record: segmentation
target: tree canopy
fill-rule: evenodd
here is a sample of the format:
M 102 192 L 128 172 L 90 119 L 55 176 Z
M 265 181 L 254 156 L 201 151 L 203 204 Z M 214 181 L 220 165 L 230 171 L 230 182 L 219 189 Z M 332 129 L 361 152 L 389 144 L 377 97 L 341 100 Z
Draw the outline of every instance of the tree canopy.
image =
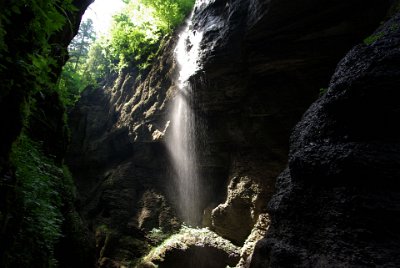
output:
M 126 0 L 127 6 L 121 13 L 114 16 L 114 24 L 111 33 L 111 45 L 114 52 L 114 56 L 118 58 L 121 67 L 130 64 L 138 64 L 142 69 L 149 65 L 158 49 L 159 43 L 162 37 L 168 35 L 180 24 L 190 11 L 194 3 L 194 0 L 140 0 L 132 1 Z
M 58 91 L 63 102 L 67 105 L 73 105 L 85 87 L 95 82 L 94 78 L 88 74 L 88 66 L 86 63 L 88 60 L 89 51 L 91 44 L 95 41 L 96 37 L 92 19 L 87 20 L 82 22 L 78 33 L 69 45 L 68 49 L 70 57 L 68 61 L 65 65 L 58 84 Z
M 162 38 L 171 34 L 177 26 L 181 24 L 192 8 L 194 4 L 195 0 L 123 0 L 126 4 L 125 8 L 113 17 L 113 25 L 108 35 L 95 38 L 93 24 L 90 20 L 82 22 L 79 33 L 72 42 L 69 47 L 70 59 L 63 69 L 63 73 L 59 83 L 59 92 L 67 105 L 72 105 L 77 99 L 81 91 L 90 84 L 95 84 L 126 67 L 135 66 L 140 70 L 144 70 L 150 66 L 158 52 Z

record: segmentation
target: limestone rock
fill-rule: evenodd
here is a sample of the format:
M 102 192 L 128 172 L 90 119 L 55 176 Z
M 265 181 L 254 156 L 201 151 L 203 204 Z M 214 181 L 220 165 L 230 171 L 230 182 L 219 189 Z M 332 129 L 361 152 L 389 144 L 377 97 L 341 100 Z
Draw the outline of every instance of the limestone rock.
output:
M 259 214 L 258 219 L 251 232 L 244 243 L 244 244 L 240 251 L 240 259 L 239 263 L 234 267 L 237 268 L 246 268 L 250 267 L 251 262 L 254 249 L 258 241 L 262 239 L 266 234 L 268 230 L 270 223 L 270 219 L 268 214 L 264 213 L 264 214 Z
M 148 255 L 144 257 L 142 262 L 138 266 L 139 268 L 152 267 L 172 267 L 189 267 L 206 268 L 210 267 L 217 268 L 224 268 L 227 266 L 234 266 L 239 260 L 239 248 L 234 245 L 229 241 L 221 237 L 205 228 L 201 229 L 194 229 L 186 227 L 183 227 L 179 233 L 174 235 L 165 241 L 158 247 L 152 250 Z
M 354 47 L 339 64 L 333 76 L 327 93 L 313 104 L 295 128 L 291 138 L 290 158 L 288 167 L 277 180 L 277 192 L 269 204 L 272 222 L 268 235 L 257 246 L 251 267 L 398 267 L 400 263 L 399 255 L 400 191 L 398 180 L 400 176 L 400 132 L 396 122 L 400 121 L 400 111 L 398 101 L 400 94 L 398 87 L 400 80 L 400 15 L 397 15 L 382 26 L 361 44 Z
M 146 191 L 143 195 L 141 200 L 139 203 L 141 207 L 138 211 L 137 217 L 138 227 L 142 230 L 149 231 L 155 228 L 162 228 L 163 231 L 170 232 L 174 230 L 179 229 L 179 222 L 174 215 L 171 210 L 164 196 L 153 191 Z
M 242 244 L 249 234 L 257 219 L 258 215 L 255 211 L 256 207 L 255 203 L 259 197 L 261 191 L 260 186 L 247 177 L 234 177 L 231 181 L 228 187 L 228 196 L 226 202 L 215 208 L 212 212 L 212 226 L 215 231 L 222 236 L 238 244 Z

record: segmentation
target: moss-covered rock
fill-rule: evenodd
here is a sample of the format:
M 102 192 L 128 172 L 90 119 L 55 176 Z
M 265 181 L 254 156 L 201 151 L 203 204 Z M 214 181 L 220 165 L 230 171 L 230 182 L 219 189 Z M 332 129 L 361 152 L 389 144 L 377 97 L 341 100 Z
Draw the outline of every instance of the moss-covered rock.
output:
M 13 145 L 11 153 L 11 160 L 15 170 L 16 183 L 13 210 L 9 209 L 5 216 L 9 221 L 2 221 L 2 228 L 13 230 L 8 237 L 8 246 L 4 252 L 2 263 L 5 267 L 53 267 L 59 264 L 66 265 L 70 262 L 71 257 L 74 256 L 73 264 L 77 267 L 87 265 L 85 253 L 89 254 L 90 248 L 83 224 L 74 207 L 74 190 L 70 175 L 67 168 L 56 164 L 55 159 L 45 155 L 41 143 L 33 141 L 24 133 Z
M 156 248 L 152 249 L 148 255 L 144 257 L 138 267 L 142 268 L 153 267 L 194 267 L 203 268 L 210 267 L 217 268 L 219 267 L 224 268 L 227 266 L 234 266 L 239 260 L 239 251 L 240 249 L 229 241 L 219 236 L 206 228 L 200 229 L 195 229 L 183 226 L 178 234 L 173 235 Z

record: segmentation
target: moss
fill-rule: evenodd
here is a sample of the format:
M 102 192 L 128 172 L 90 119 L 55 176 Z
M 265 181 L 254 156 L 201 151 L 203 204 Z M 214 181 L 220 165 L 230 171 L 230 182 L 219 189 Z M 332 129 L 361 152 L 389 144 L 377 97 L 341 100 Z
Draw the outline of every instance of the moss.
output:
M 190 246 L 195 245 L 209 246 L 211 247 L 220 249 L 228 253 L 228 255 L 239 255 L 239 247 L 235 246 L 229 241 L 219 236 L 215 233 L 211 231 L 207 228 L 203 228 L 199 229 L 182 226 L 180 232 L 171 236 L 158 246 L 152 249 L 141 261 L 138 265 L 138 267 L 157 267 L 157 263 L 162 263 L 168 251 L 175 248 L 176 249 L 178 248 L 184 250 L 189 248 Z
M 319 91 L 319 96 L 323 96 L 325 93 L 326 95 L 326 93 L 328 90 L 328 88 L 320 88 Z
M 14 267 L 26 267 L 39 266 L 50 267 L 55 266 L 57 262 L 54 257 L 54 246 L 61 235 L 61 225 L 63 218 L 60 210 L 61 206 L 61 199 L 59 191 L 63 175 L 62 170 L 55 165 L 52 159 L 45 156 L 40 148 L 40 144 L 32 141 L 25 135 L 21 135 L 19 139 L 13 144 L 11 155 L 11 160 L 16 169 L 17 186 L 16 187 L 16 201 L 18 205 L 16 212 L 17 215 L 21 215 L 19 230 L 15 237 L 15 241 L 11 249 L 8 251 L 6 265 Z
M 374 34 L 368 37 L 363 40 L 364 42 L 364 44 L 369 45 L 375 42 L 384 36 L 384 32 L 381 32 Z
M 11 217 L 13 218 L 13 233 L 10 244 L 4 255 L 1 265 L 5 267 L 57 267 L 59 263 L 65 264 L 90 263 L 89 257 L 91 249 L 83 222 L 74 207 L 75 197 L 75 187 L 70 172 L 66 166 L 58 166 L 54 159 L 45 155 L 40 142 L 35 142 L 23 133 L 12 146 L 10 158 L 15 169 L 16 182 L 14 204 Z
M 370 45 L 382 38 L 385 34 L 389 34 L 398 31 L 399 27 L 400 27 L 399 24 L 395 23 L 393 23 L 388 29 L 388 30 L 375 33 L 372 35 L 364 39 L 364 44 L 366 45 Z
M 146 236 L 146 237 L 150 242 L 151 244 L 156 245 L 160 244 L 161 243 L 169 237 L 172 236 L 170 235 L 172 234 L 163 232 L 163 230 L 159 228 L 153 228 Z

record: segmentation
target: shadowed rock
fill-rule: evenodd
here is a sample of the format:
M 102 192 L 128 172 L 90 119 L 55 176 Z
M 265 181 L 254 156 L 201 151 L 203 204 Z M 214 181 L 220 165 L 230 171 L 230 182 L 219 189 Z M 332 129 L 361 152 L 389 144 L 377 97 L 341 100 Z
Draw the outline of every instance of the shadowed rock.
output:
M 400 233 L 398 227 L 400 223 L 400 131 L 397 125 L 400 119 L 399 91 L 398 86 L 400 82 L 400 16 L 398 15 L 387 22 L 361 44 L 353 48 L 339 64 L 330 84 L 328 92 L 311 106 L 292 134 L 290 156 L 288 168 L 279 176 L 277 184 L 277 192 L 269 204 L 272 222 L 267 238 L 259 242 L 251 267 L 398 267 L 400 263 Z

